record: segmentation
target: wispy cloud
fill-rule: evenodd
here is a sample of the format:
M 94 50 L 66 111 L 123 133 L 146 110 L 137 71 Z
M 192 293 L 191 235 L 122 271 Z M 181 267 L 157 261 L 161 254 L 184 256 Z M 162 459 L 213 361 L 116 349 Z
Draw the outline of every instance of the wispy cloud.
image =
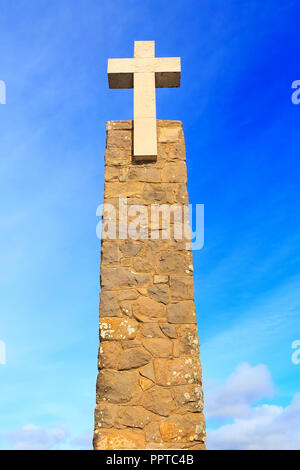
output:
M 69 435 L 69 431 L 62 425 L 54 426 L 49 429 L 32 424 L 28 424 L 20 428 L 1 436 L 0 436 L 8 441 L 10 445 L 9 447 L 14 450 L 45 450 L 52 449 L 59 444 L 65 443 Z
M 275 388 L 270 373 L 265 365 L 260 365 L 253 367 L 245 363 L 239 365 L 234 372 L 230 375 L 225 383 L 221 385 L 209 385 L 206 390 L 206 417 L 220 422 L 226 419 L 227 423 L 215 429 L 208 429 L 208 449 L 262 450 L 281 449 L 300 449 L 300 394 L 296 394 L 290 404 L 285 407 L 269 404 L 254 405 L 264 398 L 273 396 Z

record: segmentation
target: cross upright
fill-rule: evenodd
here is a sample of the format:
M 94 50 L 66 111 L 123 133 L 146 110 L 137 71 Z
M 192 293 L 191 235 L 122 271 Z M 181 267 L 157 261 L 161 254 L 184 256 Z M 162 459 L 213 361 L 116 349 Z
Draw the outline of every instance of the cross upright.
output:
M 134 126 L 133 159 L 136 161 L 155 161 L 157 158 L 157 137 L 155 88 L 180 87 L 180 82 L 181 66 L 179 57 L 171 58 L 159 58 L 155 57 L 155 41 L 135 41 L 134 46 L 134 58 L 108 59 L 108 72 L 109 88 L 125 89 L 134 88 Z

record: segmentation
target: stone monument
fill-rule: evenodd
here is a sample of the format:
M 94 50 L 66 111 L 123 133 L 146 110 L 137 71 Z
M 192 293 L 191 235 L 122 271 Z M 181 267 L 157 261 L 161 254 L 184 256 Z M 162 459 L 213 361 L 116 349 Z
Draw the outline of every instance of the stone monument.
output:
M 182 125 L 179 121 L 156 120 L 155 87 L 180 87 L 180 58 L 155 58 L 153 41 L 135 41 L 134 59 L 110 59 L 108 63 L 109 88 L 134 88 L 134 121 L 108 121 L 105 157 L 105 183 L 101 251 L 100 344 L 98 359 L 97 404 L 95 411 L 94 450 L 121 449 L 205 449 L 205 423 L 203 413 L 202 379 L 194 299 L 193 270 L 189 230 L 180 230 L 188 202 L 185 147 Z

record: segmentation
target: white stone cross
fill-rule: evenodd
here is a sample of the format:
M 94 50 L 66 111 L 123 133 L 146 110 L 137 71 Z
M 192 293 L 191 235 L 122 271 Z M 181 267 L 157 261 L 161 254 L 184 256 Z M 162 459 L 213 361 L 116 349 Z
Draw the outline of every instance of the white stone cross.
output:
M 134 46 L 134 58 L 124 59 L 108 59 L 108 72 L 109 88 L 134 88 L 134 140 L 133 157 L 136 161 L 140 160 L 155 161 L 157 157 L 157 140 L 156 109 L 155 88 L 180 87 L 180 77 L 181 71 L 180 58 L 159 58 L 155 57 L 155 41 L 135 41 Z

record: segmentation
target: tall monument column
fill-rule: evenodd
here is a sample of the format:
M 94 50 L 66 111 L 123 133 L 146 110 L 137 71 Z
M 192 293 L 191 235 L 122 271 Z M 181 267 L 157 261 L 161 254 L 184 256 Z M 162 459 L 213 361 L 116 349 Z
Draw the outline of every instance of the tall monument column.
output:
M 203 413 L 202 381 L 194 298 L 192 254 L 188 231 L 184 229 L 184 218 L 188 202 L 185 147 L 182 125 L 179 121 L 159 121 L 154 114 L 155 130 L 150 122 L 151 134 L 145 134 L 145 150 L 140 142 L 135 155 L 135 144 L 143 134 L 142 126 L 138 126 L 138 136 L 133 136 L 136 131 L 135 121 L 111 121 L 107 123 L 107 135 L 105 157 L 105 179 L 103 225 L 101 249 L 100 343 L 98 360 L 97 401 L 95 412 L 94 450 L 123 449 L 205 449 L 205 423 Z M 141 77 L 138 77 L 139 95 L 143 91 Z M 153 101 L 147 78 L 146 91 Z M 164 79 L 165 87 L 170 83 L 170 76 Z M 147 73 L 152 73 L 146 59 Z M 147 100 L 141 100 L 147 109 Z M 142 70 L 142 65 L 138 64 L 138 70 Z M 154 50 L 150 44 L 151 56 Z M 150 108 L 153 115 L 153 103 Z

